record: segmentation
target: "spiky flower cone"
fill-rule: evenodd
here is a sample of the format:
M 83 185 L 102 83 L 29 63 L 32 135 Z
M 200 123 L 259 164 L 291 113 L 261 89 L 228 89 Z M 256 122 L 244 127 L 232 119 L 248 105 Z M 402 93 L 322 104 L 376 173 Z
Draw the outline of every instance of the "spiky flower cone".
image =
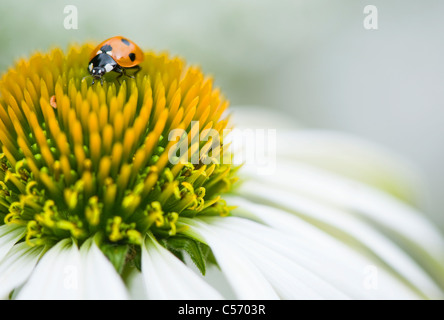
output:
M 33 246 L 51 246 L 65 238 L 72 238 L 80 244 L 89 238 L 96 237 L 105 253 L 114 260 L 103 248 L 125 246 L 125 262 L 129 256 L 128 246 L 138 247 L 148 231 L 159 239 L 174 239 L 177 232 L 175 223 L 180 216 L 192 217 L 196 215 L 227 215 L 230 209 L 220 197 L 221 193 L 228 191 L 235 179 L 231 165 L 218 162 L 204 163 L 200 151 L 210 149 L 211 139 L 201 140 L 196 145 L 192 136 L 211 128 L 222 134 L 228 123 L 228 118 L 224 117 L 228 103 L 213 86 L 211 78 L 205 78 L 198 68 L 186 67 L 182 60 L 148 52 L 135 79 L 128 78 L 119 85 L 110 78 L 101 86 L 81 79 L 87 75 L 87 65 L 92 46 L 70 47 L 67 55 L 58 48 L 46 54 L 35 53 L 29 60 L 21 60 L 0 79 L 0 147 L 1 151 L 0 190 L 0 224 L 16 224 L 27 227 L 23 240 Z M 178 140 L 169 141 L 168 136 L 172 129 L 183 129 L 189 135 L 185 141 L 190 151 L 175 164 L 171 163 L 169 155 Z M 206 156 L 217 159 L 225 152 L 222 142 L 221 147 L 210 151 Z M 190 159 L 197 156 L 198 162 L 193 164 Z

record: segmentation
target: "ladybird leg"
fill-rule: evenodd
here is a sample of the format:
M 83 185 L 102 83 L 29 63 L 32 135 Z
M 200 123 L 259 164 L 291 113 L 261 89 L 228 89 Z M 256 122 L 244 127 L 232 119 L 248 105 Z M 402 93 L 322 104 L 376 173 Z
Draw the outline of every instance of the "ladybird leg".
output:
M 121 69 L 115 69 L 114 71 L 118 72 L 120 74 L 114 79 L 118 82 L 119 86 L 121 84 L 119 80 L 124 74 L 123 70 Z
M 136 65 L 134 68 L 138 69 L 133 73 L 133 76 L 134 78 L 141 69 L 140 65 Z
M 133 78 L 134 78 L 134 77 L 130 75 L 125 71 L 130 68 L 122 68 L 122 74 L 126 76 L 126 77 Z
M 133 69 L 137 69 L 136 70 L 132 75 L 133 76 L 129 76 L 134 79 L 135 79 L 135 78 L 137 74 L 141 69 L 142 68 L 138 65 L 135 66 L 131 68 Z

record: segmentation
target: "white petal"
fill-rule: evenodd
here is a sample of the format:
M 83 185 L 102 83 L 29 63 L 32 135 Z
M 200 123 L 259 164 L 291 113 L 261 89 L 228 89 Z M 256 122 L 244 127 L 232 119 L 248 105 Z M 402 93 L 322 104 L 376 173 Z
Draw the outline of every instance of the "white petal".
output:
M 286 117 L 274 110 L 276 109 L 262 107 L 254 105 L 244 105 L 240 106 L 231 106 L 231 115 L 235 128 L 248 129 L 276 129 L 276 128 L 289 130 L 290 129 L 295 130 L 295 128 L 303 128 L 302 124 L 296 123 L 294 118 L 290 117 Z
M 286 158 L 292 162 L 307 163 L 364 183 L 384 190 L 406 201 L 415 203 L 423 200 L 422 190 L 424 184 L 416 167 L 389 150 L 365 140 L 348 134 L 325 130 L 279 130 L 279 144 L 277 152 L 280 159 Z
M 19 286 L 26 281 L 32 272 L 42 252 L 43 248 L 42 246 L 31 247 L 26 242 L 14 245 L 12 248 L 0 263 L 0 297 L 6 297 L 11 291 Z
M 413 208 L 380 191 L 360 183 L 315 168 L 293 164 L 281 163 L 275 176 L 267 181 L 268 185 L 303 195 L 320 202 L 327 203 L 332 206 L 337 207 L 361 217 L 399 244 L 404 249 L 427 268 L 429 265 L 440 264 L 443 268 L 444 256 L 444 241 L 443 237 L 437 228 L 427 220 L 425 216 Z
M 197 221 L 197 219 L 180 219 L 181 223 L 193 227 L 184 232 L 191 236 L 202 240 L 210 246 L 215 256 L 217 261 L 225 276 L 231 285 L 238 299 L 279 299 L 278 295 L 269 282 L 255 264 L 245 252 L 239 248 L 238 243 L 233 242 L 232 240 L 219 233 L 208 225 Z
M 323 229 L 328 232 L 338 233 L 337 237 L 342 237 L 344 241 L 357 245 L 362 246 L 362 249 L 366 249 L 368 254 L 372 254 L 381 259 L 398 274 L 403 277 L 427 296 L 432 297 L 437 297 L 442 295 L 441 291 L 425 272 L 407 255 L 401 250 L 390 240 L 375 230 L 372 225 L 353 216 L 344 211 L 336 209 L 295 193 L 273 188 L 264 188 L 257 184 L 252 182 L 248 182 L 243 185 L 241 194 L 264 203 L 268 203 L 272 206 L 284 208 Z M 386 211 L 388 215 L 392 211 Z
M 395 276 L 390 274 L 376 261 L 362 255 L 360 248 L 349 247 L 342 242 L 294 215 L 282 211 L 277 208 L 254 204 L 242 198 L 230 197 L 229 201 L 242 207 L 242 216 L 247 212 L 250 217 L 260 218 L 276 230 L 267 230 L 262 226 L 252 226 L 250 221 L 243 219 L 228 225 L 232 232 L 243 234 L 250 239 L 279 253 L 312 272 L 343 292 L 349 297 L 355 299 L 392 299 L 414 299 L 419 297 Z M 378 270 L 377 288 L 365 284 L 371 275 L 368 270 L 374 267 Z M 238 209 L 234 214 L 239 213 Z
M 128 292 L 120 276 L 110 262 L 96 245 L 93 239 L 89 239 L 83 244 L 80 250 L 83 272 L 83 281 L 84 299 L 96 299 L 117 300 L 128 299 Z
M 385 193 L 361 183 L 310 166 L 280 161 L 276 173 L 272 176 L 250 176 L 257 182 L 252 182 L 248 185 L 258 185 L 266 183 L 268 187 L 285 191 L 289 193 L 297 193 L 320 203 L 326 203 L 333 207 L 337 207 L 375 222 L 392 231 L 390 235 L 395 236 L 401 243 L 403 239 L 416 243 L 432 257 L 436 257 L 442 261 L 444 260 L 444 253 L 442 249 L 444 242 L 442 235 L 421 213 Z
M 13 224 L 9 225 L 6 225 L 0 226 L 0 261 L 5 257 L 8 252 L 18 240 L 19 240 L 24 236 L 26 229 L 25 227 L 20 227 Z
M 221 238 L 229 238 L 242 250 L 244 257 L 250 259 L 272 285 L 281 298 L 288 299 L 346 299 L 348 297 L 338 289 L 331 285 L 309 269 L 304 267 L 291 257 L 285 254 L 280 254 L 278 246 L 285 246 L 288 242 L 278 242 L 270 243 L 276 235 L 273 230 L 256 223 L 244 219 L 215 217 L 202 219 L 208 223 L 205 227 L 209 228 Z M 194 222 L 192 227 L 199 229 Z M 251 234 L 256 234 L 258 237 L 252 237 Z
M 136 269 L 132 270 L 126 279 L 126 283 L 129 291 L 130 298 L 133 300 L 146 300 L 148 299 L 147 292 L 145 285 L 144 280 L 142 273 L 135 268 Z
M 145 287 L 147 291 L 147 295 L 149 299 L 176 299 L 180 300 L 185 299 L 221 299 L 222 297 L 219 293 L 198 276 L 170 252 L 148 236 L 142 249 L 142 272 L 145 283 Z
M 236 299 L 236 295 L 227 279 L 221 269 L 216 266 L 212 264 L 208 264 L 206 267 L 206 272 L 204 277 L 205 281 L 211 285 L 212 287 L 217 288 L 218 292 L 226 299 L 231 300 Z M 186 264 L 192 268 L 196 268 L 193 262 L 191 260 L 190 264 Z
M 43 256 L 37 265 L 30 278 L 18 294 L 17 299 L 29 300 L 33 299 L 44 300 L 57 300 L 78 299 L 82 299 L 81 276 L 81 263 L 79 251 L 77 247 L 70 239 L 66 239 L 59 242 L 47 252 Z
M 277 129 L 276 150 L 277 161 L 288 160 L 292 162 L 307 163 L 371 185 L 391 193 L 409 202 L 420 203 L 424 200 L 423 192 L 424 182 L 415 166 L 386 148 L 359 137 L 341 132 L 316 129 L 307 129 L 295 124 L 293 119 L 257 106 L 233 108 L 233 119 L 239 129 Z M 254 168 L 254 164 L 259 165 L 259 161 L 252 161 L 244 167 Z M 243 145 L 242 149 L 252 148 L 251 144 Z

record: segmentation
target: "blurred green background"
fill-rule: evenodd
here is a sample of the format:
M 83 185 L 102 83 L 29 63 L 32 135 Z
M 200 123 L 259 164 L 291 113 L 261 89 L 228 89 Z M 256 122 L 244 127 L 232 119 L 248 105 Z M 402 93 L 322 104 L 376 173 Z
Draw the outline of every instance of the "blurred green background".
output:
M 424 173 L 429 190 L 427 213 L 444 229 L 444 168 L 444 88 L 443 84 L 444 66 L 444 2 L 439 0 L 409 1 L 313 0 L 206 0 L 90 1 L 85 0 L 55 1 L 44 0 L 34 1 L 0 0 L 0 70 L 4 71 L 16 58 L 29 55 L 36 50 L 46 50 L 54 45 L 64 48 L 71 42 L 100 41 L 115 35 L 125 35 L 145 49 L 166 50 L 184 57 L 188 62 L 201 65 L 205 73 L 212 74 L 233 105 L 259 105 L 287 114 L 297 122 L 312 127 L 334 129 L 358 135 L 383 145 L 408 159 Z M 363 8 L 368 4 L 376 5 L 379 15 L 379 30 L 365 30 L 363 26 Z M 66 5 L 75 5 L 78 10 L 78 30 L 65 30 L 64 23 Z

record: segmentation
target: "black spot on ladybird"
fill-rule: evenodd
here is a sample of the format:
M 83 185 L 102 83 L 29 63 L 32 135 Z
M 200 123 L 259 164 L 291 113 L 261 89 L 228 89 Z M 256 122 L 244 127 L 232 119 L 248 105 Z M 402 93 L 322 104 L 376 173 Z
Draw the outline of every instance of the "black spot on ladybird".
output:
M 120 40 L 127 46 L 131 45 L 130 44 L 130 43 L 127 39 L 123 38 Z
M 112 51 L 112 47 L 108 44 L 104 44 L 106 45 L 104 45 L 99 49 L 103 52 Z
M 130 53 L 129 56 L 130 60 L 133 61 L 136 59 L 136 55 L 134 53 Z

